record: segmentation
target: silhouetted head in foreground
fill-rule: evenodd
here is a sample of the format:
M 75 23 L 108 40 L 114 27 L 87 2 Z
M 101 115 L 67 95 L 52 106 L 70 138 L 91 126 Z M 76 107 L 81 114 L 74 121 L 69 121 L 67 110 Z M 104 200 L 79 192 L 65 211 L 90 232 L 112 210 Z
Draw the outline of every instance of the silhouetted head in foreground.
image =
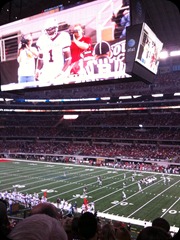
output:
M 170 228 L 170 224 L 169 223 L 166 219 L 159 217 L 157 218 L 152 221 L 152 225 L 153 227 L 157 227 L 161 228 L 167 232 L 169 232 Z
M 156 227 L 147 227 L 142 230 L 141 231 L 138 235 L 136 240 L 166 240 L 170 239 L 170 235 L 164 230 L 160 228 Z
M 92 239 L 96 239 L 98 230 L 98 225 L 97 220 L 95 216 L 95 215 L 90 212 L 84 212 L 80 217 L 78 223 L 78 229 L 80 237 L 80 239 L 87 239 L 85 240 Z
M 45 214 L 36 214 L 31 216 L 24 219 L 17 224 L 8 236 L 11 240 L 67 240 L 67 235 L 63 227 L 60 222 L 56 219 Z

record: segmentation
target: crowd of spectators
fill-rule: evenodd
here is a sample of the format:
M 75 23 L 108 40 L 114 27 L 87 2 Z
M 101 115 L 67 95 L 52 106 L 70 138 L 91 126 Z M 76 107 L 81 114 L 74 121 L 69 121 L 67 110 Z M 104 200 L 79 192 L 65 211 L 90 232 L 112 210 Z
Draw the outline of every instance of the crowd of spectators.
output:
M 135 127 L 118 127 L 114 126 L 112 127 L 108 126 L 104 127 L 99 127 L 97 132 L 97 126 L 93 127 L 93 126 L 87 128 L 86 126 L 80 127 L 63 127 L 59 126 L 59 128 L 41 127 L 25 128 L 25 127 L 2 129 L 0 134 L 3 139 L 8 139 L 12 140 L 17 138 L 24 140 L 28 139 L 37 140 L 42 138 L 47 140 L 53 139 L 59 141 L 62 139 L 68 141 L 82 141 L 97 142 L 102 143 L 100 142 L 119 143 L 128 143 L 126 142 L 132 143 L 136 141 L 140 143 L 144 142 L 145 139 L 147 143 L 155 142 L 157 143 L 159 142 L 164 143 L 171 145 L 179 145 L 180 133 L 176 128 L 153 128 L 155 127 L 149 128 L 140 128 L 139 126 Z
M 76 126 L 125 126 L 134 127 L 139 125 L 140 123 L 145 126 L 150 127 L 156 127 L 154 126 L 163 127 L 174 127 L 179 125 L 179 112 L 166 111 L 162 112 L 140 112 L 134 113 L 136 112 L 116 113 L 112 114 L 108 113 L 104 114 L 96 114 L 94 113 L 90 115 L 88 114 L 82 114 L 76 119 L 72 121 L 69 120 L 72 125 Z M 21 126 L 28 127 L 54 127 L 62 122 L 63 118 L 63 114 L 59 115 L 51 114 L 52 115 L 47 114 L 31 115 L 31 117 L 21 114 L 12 116 L 14 117 L 10 119 L 9 115 L 5 115 L 1 114 L 1 126 L 6 127 L 23 127 Z
M 15 116 L 12 118 L 2 116 L 0 138 L 1 138 L 0 149 L 0 153 L 18 153 L 16 152 L 29 153 L 58 154 L 99 156 L 106 157 L 127 156 L 137 158 L 146 158 L 161 159 L 179 162 L 179 141 L 180 137 L 179 126 L 179 116 L 178 112 L 164 112 L 160 114 L 158 113 L 149 114 L 151 113 L 122 114 L 112 115 L 107 114 L 103 115 L 94 114 L 90 115 L 83 115 L 78 118 L 79 119 L 66 121 L 62 120 L 62 116 L 51 116 L 52 121 L 50 121 L 49 115 L 43 115 L 35 116 L 30 119 L 26 116 Z
M 64 120 L 62 115 L 44 114 L 40 114 L 30 117 L 26 115 L 14 115 L 12 118 L 5 114 L 0 117 L 1 123 L 0 140 L 0 152 L 2 156 L 13 154 L 46 154 L 87 156 L 96 157 L 114 158 L 121 157 L 126 157 L 138 159 L 152 159 L 157 161 L 162 160 L 176 163 L 180 163 L 180 153 L 179 142 L 180 138 L 179 123 L 179 115 L 178 111 L 163 111 L 161 112 L 148 112 L 113 114 L 100 114 L 96 113 L 92 114 L 83 114 L 74 120 Z
M 26 142 L 19 141 L 21 142 L 13 141 L 6 142 L 0 144 L 0 150 L 1 156 L 9 156 L 9 157 L 13 155 L 17 157 L 22 154 L 28 154 L 24 158 L 28 158 L 29 154 L 34 155 L 38 154 L 39 155 L 55 155 L 59 156 L 68 155 L 74 156 L 72 155 L 79 156 L 79 157 L 84 156 L 95 158 L 99 157 L 108 158 L 117 158 L 117 157 L 121 158 L 123 157 L 135 159 L 151 159 L 154 161 L 162 161 L 160 160 L 166 161 L 170 163 L 176 163 L 180 162 L 179 155 L 179 147 L 177 146 L 172 147 L 168 146 L 161 146 L 141 144 L 126 144 L 128 145 L 122 144 L 95 144 L 71 142 L 46 142 L 36 141 L 32 142 L 24 141 Z
M 179 115 L 177 111 L 177 113 L 169 112 L 166 112 L 162 113 L 135 113 L 127 114 L 129 113 L 119 114 L 113 114 L 99 115 L 93 114 L 90 116 L 80 116 L 77 120 L 72 123 L 72 125 L 79 126 L 121 126 L 136 127 L 140 125 L 138 124 L 141 124 L 145 127 L 157 127 L 155 126 L 162 127 L 170 126 L 172 127 L 179 126 Z

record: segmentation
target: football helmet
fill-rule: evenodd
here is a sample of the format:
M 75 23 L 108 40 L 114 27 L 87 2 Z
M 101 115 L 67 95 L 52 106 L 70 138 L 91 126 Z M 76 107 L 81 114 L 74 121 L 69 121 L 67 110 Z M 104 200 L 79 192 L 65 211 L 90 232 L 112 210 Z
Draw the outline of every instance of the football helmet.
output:
M 45 24 L 44 27 L 45 34 L 47 34 L 50 38 L 51 39 L 55 38 L 58 32 L 58 25 L 56 20 L 54 19 L 48 19 Z
M 100 41 L 102 42 L 98 42 L 94 47 L 94 54 L 99 56 L 102 55 L 106 54 L 111 51 L 111 48 L 108 42 L 104 41 Z

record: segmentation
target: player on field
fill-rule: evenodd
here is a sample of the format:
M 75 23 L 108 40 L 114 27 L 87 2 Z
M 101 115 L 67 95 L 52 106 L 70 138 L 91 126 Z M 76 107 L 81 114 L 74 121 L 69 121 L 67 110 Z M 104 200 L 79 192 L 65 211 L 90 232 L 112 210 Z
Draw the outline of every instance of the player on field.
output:
M 77 201 L 75 201 L 73 205 L 74 214 L 75 213 L 77 213 Z
M 169 185 L 171 180 L 169 176 L 167 178 L 168 185 Z
M 141 183 L 142 182 L 138 181 L 138 187 L 139 191 L 142 191 Z
M 167 180 L 165 176 L 163 176 L 163 182 L 165 186 L 166 184 L 166 180 Z
M 87 196 L 87 186 L 84 186 L 83 191 L 83 195 L 84 197 Z
M 59 208 L 60 207 L 61 199 L 58 197 L 56 200 L 57 208 Z
M 102 180 L 101 176 L 98 176 L 97 178 L 97 182 L 99 186 L 102 186 Z
M 90 210 L 94 215 L 95 213 L 95 203 L 93 202 L 91 202 L 90 207 L 91 205 Z
M 122 192 L 122 200 L 125 200 L 126 198 L 126 194 L 123 190 Z

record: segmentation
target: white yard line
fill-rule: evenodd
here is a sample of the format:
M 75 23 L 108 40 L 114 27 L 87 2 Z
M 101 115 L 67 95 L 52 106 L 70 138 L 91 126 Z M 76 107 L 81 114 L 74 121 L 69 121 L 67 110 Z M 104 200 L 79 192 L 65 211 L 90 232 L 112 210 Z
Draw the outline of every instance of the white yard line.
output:
M 53 181 L 47 184 L 47 182 L 44 184 L 38 185 L 39 188 L 44 187 L 47 189 L 48 186 L 54 184 L 54 182 L 58 182 L 60 183 L 65 182 L 69 179 L 63 179 L 63 178 L 60 180 L 55 180 L 53 179 L 55 178 L 48 178 L 50 179 L 44 178 L 46 179 L 38 178 L 37 176 L 37 179 L 39 179 L 38 183 L 44 181 L 53 180 L 54 180 L 55 181 Z M 67 193 L 73 191 L 77 189 L 82 189 L 82 186 L 80 186 L 80 187 L 72 189 L 62 193 L 59 193 L 48 198 L 49 199 L 54 197 L 59 196 L 59 194 Z M 59 189 L 67 186 L 72 185 L 72 182 L 68 183 L 57 187 L 55 188 L 52 189 L 54 190 Z M 81 171 L 75 172 L 70 175 L 77 175 L 77 173 L 84 173 L 84 170 L 81 169 Z M 37 185 L 34 187 L 24 189 L 24 191 L 31 190 L 35 188 L 37 188 Z M 35 182 L 31 182 L 27 185 L 37 184 L 37 181 L 33 181 Z M 84 179 L 82 179 L 82 180 L 74 182 L 75 183 L 79 183 L 84 181 Z M 97 176 L 93 176 L 88 178 L 87 179 L 95 178 Z M 24 183 L 24 180 L 21 181 L 19 181 Z M 63 171 L 61 176 L 63 177 Z M 86 184 L 88 185 L 92 185 L 92 183 L 90 184 Z M 100 172 L 101 171 L 97 171 L 96 173 Z M 106 173 L 104 174 L 102 175 L 104 175 L 108 174 Z M 72 177 L 71 180 L 73 179 Z M 41 193 L 40 191 L 39 194 Z
M 35 181 L 28 183 L 27 182 L 27 175 L 23 175 L 23 176 L 21 175 L 20 177 L 24 177 L 25 178 L 20 181 L 17 180 L 17 183 L 15 183 L 15 179 L 14 178 L 12 183 L 13 185 L 15 184 L 19 184 L 21 183 L 27 186 L 30 185 L 36 184 L 36 186 L 34 187 L 24 189 L 25 191 L 35 189 L 33 188 L 37 188 L 37 180 L 38 182 L 38 183 L 49 180 L 54 180 L 54 181 L 49 183 L 48 185 L 47 182 L 44 184 L 40 185 L 40 187 L 47 186 L 53 184 L 54 184 L 55 181 L 54 178 L 48 178 L 50 179 L 39 177 L 35 177 L 37 176 L 31 177 L 33 176 L 32 174 L 30 179 L 36 179 Z M 78 173 L 84 172 L 85 171 L 81 170 L 80 171 L 72 173 L 70 174 L 74 175 Z M 58 182 L 66 181 L 63 179 L 59 180 L 55 180 Z M 61 185 L 61 187 L 66 186 L 71 184 L 64 184 L 66 185 Z M 18 174 L 18 173 L 16 174 L 12 174 L 12 176 L 17 176 Z M 34 175 L 39 175 L 36 171 L 36 174 Z M 9 185 L 12 182 L 8 182 Z M 63 177 L 63 170 L 62 172 L 61 171 Z M 6 189 L 8 188 L 4 189 L 4 190 L 8 190 Z M 39 172 L 42 173 L 42 171 Z M 3 186 L 5 185 L 3 184 L 2 184 Z M 52 170 L 51 173 L 52 175 Z M 56 171 L 55 173 L 57 173 Z M 48 175 L 48 172 L 47 173 Z M 18 177 L 17 178 L 18 180 Z
M 161 180 L 160 180 L 156 182 L 143 189 L 141 192 L 139 191 L 138 191 L 127 198 L 125 199 L 127 200 L 140 193 L 142 193 L 142 191 L 143 191 L 152 186 L 158 184 L 156 183 L 163 181 Z M 103 211 L 103 213 L 104 213 L 110 210 L 111 209 L 112 209 L 117 206 L 121 203 L 123 202 L 123 200 L 119 202 L 120 203 L 115 204 L 109 208 Z M 97 200 L 101 200 L 101 199 L 106 197 L 107 196 L 109 195 L 107 195 L 103 197 Z M 121 188 L 120 190 L 122 190 Z M 136 183 L 137 185 L 137 182 Z
M 128 218 L 129 218 L 137 212 L 143 208 L 148 204 L 158 197 L 162 194 L 168 190 L 173 186 L 180 182 L 180 180 L 170 186 L 160 193 L 158 194 L 146 203 L 139 208 L 135 210 L 137 211 L 135 211 L 128 216 Z
M 67 193 L 71 192 L 75 190 L 81 189 L 82 191 L 82 186 L 76 188 L 66 191 L 67 192 L 62 192 L 60 193 L 61 195 Z M 107 188 L 105 187 L 110 186 L 114 184 L 115 183 L 111 183 L 111 184 L 103 186 L 102 188 L 101 186 L 101 190 L 103 188 Z M 96 191 L 99 191 L 99 188 L 96 189 L 91 191 L 88 191 L 88 194 Z M 97 184 L 97 181 L 93 182 L 94 183 L 90 182 L 92 183 L 85 185 L 87 186 L 95 184 Z M 53 196 L 48 198 L 48 199 L 53 198 L 57 196 L 59 196 L 59 194 L 55 194 L 57 195 L 53 195 Z M 96 178 L 96 176 L 92 176 L 94 177 L 87 178 L 85 179 L 89 179 Z M 71 198 L 73 199 L 69 199 L 68 201 L 71 201 L 78 198 Z M 110 173 L 103 173 L 105 174 L 101 174 L 101 176 L 109 174 Z M 78 183 L 84 181 L 84 179 L 82 180 L 75 182 Z M 118 181 L 118 182 L 121 182 L 122 180 L 122 179 Z M 69 185 L 73 184 L 71 183 L 67 184 Z M 108 178 L 112 178 L 114 177 L 110 177 Z M 53 188 L 55 189 L 59 188 L 57 187 L 58 188 Z M 117 181 L 115 182 L 116 184 L 117 182 Z
M 167 211 L 168 213 L 169 211 L 180 199 L 180 196 L 168 209 L 164 212 L 165 213 L 161 215 L 161 219 L 165 214 L 166 216 Z

